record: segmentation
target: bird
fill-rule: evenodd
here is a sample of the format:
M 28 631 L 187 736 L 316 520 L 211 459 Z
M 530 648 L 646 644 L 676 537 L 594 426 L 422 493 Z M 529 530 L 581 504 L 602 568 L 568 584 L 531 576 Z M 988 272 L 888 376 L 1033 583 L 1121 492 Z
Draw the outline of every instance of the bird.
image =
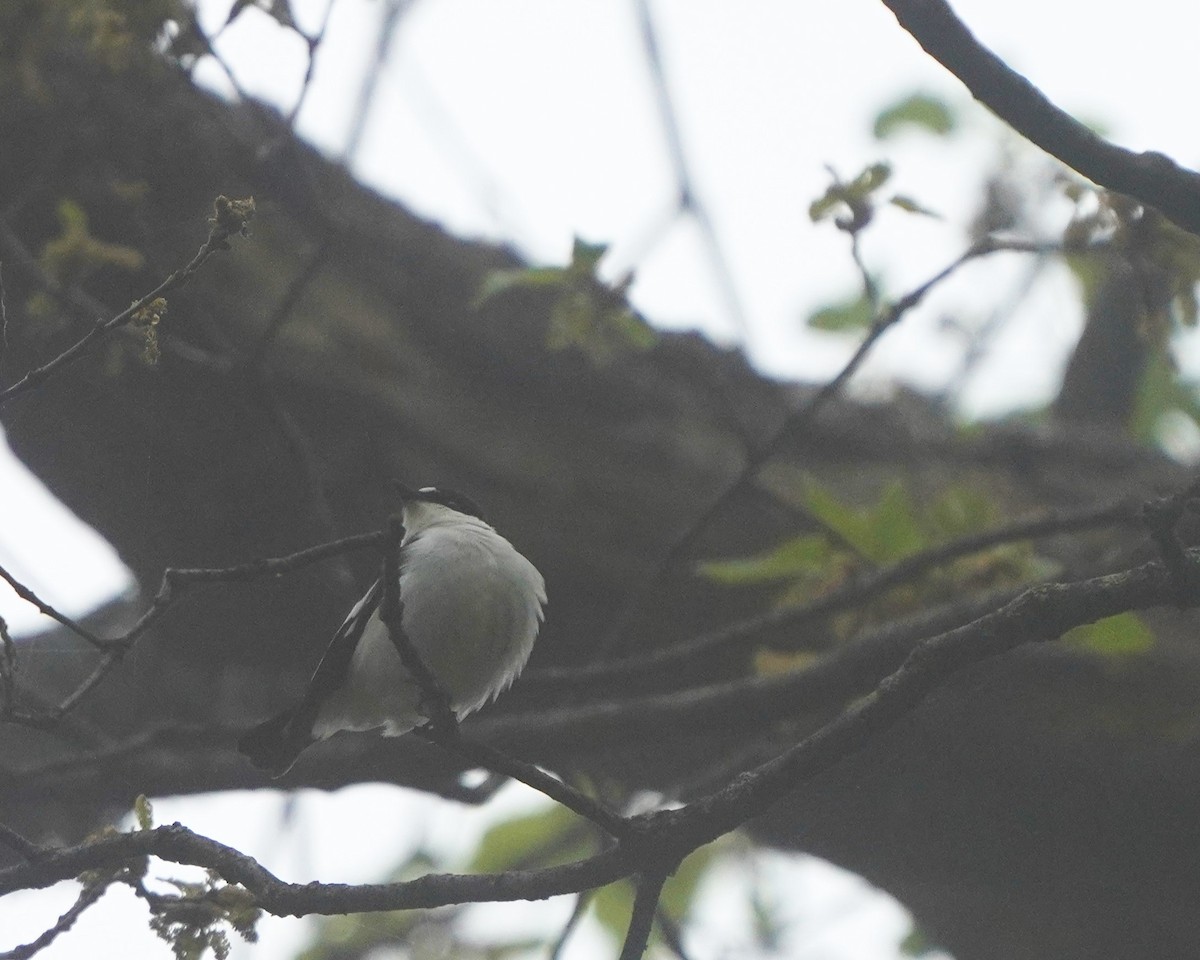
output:
M 413 489 L 398 483 L 404 530 L 397 555 L 401 628 L 421 661 L 447 695 L 451 709 L 459 718 L 481 708 L 510 686 L 526 665 L 543 620 L 547 598 L 544 579 L 535 566 L 484 520 L 479 506 L 467 496 L 437 486 Z M 341 731 L 377 731 L 392 738 L 409 732 L 426 719 L 422 711 L 426 691 L 404 665 L 380 612 L 384 589 L 381 576 L 356 603 L 330 641 L 299 702 L 242 735 L 238 747 L 251 763 L 277 777 L 284 775 L 308 746 Z

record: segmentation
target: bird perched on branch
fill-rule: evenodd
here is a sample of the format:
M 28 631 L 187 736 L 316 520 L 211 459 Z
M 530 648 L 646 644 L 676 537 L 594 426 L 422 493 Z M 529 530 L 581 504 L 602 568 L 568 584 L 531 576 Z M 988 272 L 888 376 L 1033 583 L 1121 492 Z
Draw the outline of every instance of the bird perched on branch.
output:
M 413 651 L 448 698 L 450 707 L 458 717 L 474 712 L 510 686 L 526 664 L 542 620 L 546 596 L 543 578 L 535 567 L 482 518 L 478 506 L 464 495 L 431 487 L 415 490 L 396 484 L 402 496 L 404 533 L 397 556 L 401 628 Z M 288 771 L 304 748 L 341 730 L 380 730 L 384 736 L 401 736 L 422 722 L 426 691 L 402 661 L 396 642 L 380 614 L 385 591 L 380 577 L 354 607 L 331 640 L 299 703 L 244 734 L 238 748 L 257 766 L 279 776 Z

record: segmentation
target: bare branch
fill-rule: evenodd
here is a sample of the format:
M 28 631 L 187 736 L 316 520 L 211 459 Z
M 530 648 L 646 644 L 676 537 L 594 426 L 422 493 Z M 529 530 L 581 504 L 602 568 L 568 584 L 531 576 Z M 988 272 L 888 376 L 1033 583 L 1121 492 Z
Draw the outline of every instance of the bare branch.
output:
M 228 248 L 228 239 L 236 233 L 244 233 L 249 220 L 253 215 L 253 200 L 230 200 L 222 196 L 216 198 L 209 236 L 191 261 L 183 267 L 175 271 L 154 289 L 108 320 L 96 322 L 92 329 L 73 345 L 48 362 L 28 372 L 18 381 L 0 392 L 0 406 L 35 387 L 70 363 L 81 358 L 91 346 L 109 332 L 130 322 L 141 311 L 155 300 L 183 285 L 217 252 Z
M 538 791 L 599 826 L 613 837 L 620 838 L 629 833 L 625 819 L 603 804 L 535 766 L 510 756 L 495 748 L 483 743 L 465 738 L 457 726 L 451 731 L 431 725 L 417 729 L 418 734 L 469 761 L 498 774 L 512 778 Z
M 109 885 L 102 883 L 84 885 L 74 904 L 58 918 L 55 923 L 34 940 L 6 951 L 0 951 L 0 960 L 28 960 L 47 947 L 60 935 L 70 929 L 84 912 L 101 898 L 107 891 Z
M 276 558 L 263 558 L 224 568 L 168 568 L 164 571 L 159 589 L 150 607 L 127 634 L 119 640 L 129 646 L 143 633 L 183 594 L 183 590 L 195 584 L 219 582 L 246 582 L 290 572 L 323 560 L 341 555 L 352 550 L 378 546 L 386 540 L 386 534 L 376 531 L 343 538 Z
M 8 627 L 7 621 L 0 617 L 0 716 L 11 716 L 15 709 L 15 687 L 14 683 L 16 666 L 15 646 Z
M 697 225 L 720 297 L 743 344 L 751 339 L 749 325 L 733 272 L 718 237 L 718 233 L 706 206 L 698 193 L 667 78 L 656 29 L 647 0 L 636 0 L 634 6 L 644 54 L 650 72 L 654 96 L 678 195 L 678 207 L 672 221 L 681 213 L 692 217 Z
M 32 861 L 38 858 L 41 852 L 39 847 L 11 828 L 0 822 L 0 844 L 15 852 L 28 861 Z
M 1200 174 L 1182 167 L 1165 155 L 1151 151 L 1136 153 L 1110 143 L 1057 107 L 1029 81 L 980 43 L 958 18 L 945 0 L 882 0 L 901 24 L 917 41 L 925 51 L 967 86 L 973 96 L 1024 137 L 1099 185 L 1130 196 L 1157 209 L 1181 228 L 1200 235 Z
M 344 538 L 277 558 L 264 558 L 225 568 L 168 568 L 164 572 L 159 590 L 148 609 L 125 635 L 110 639 L 98 638 L 78 624 L 47 605 L 0 567 L 0 576 L 8 582 L 18 594 L 104 652 L 91 673 L 57 706 L 44 713 L 23 713 L 8 709 L 0 712 L 0 722 L 10 722 L 38 729 L 51 729 L 71 711 L 110 673 L 137 641 L 183 594 L 185 588 L 202 583 L 251 581 L 292 571 L 325 559 L 341 555 L 350 550 L 377 545 L 385 540 L 386 534 L 374 532 Z
M 639 960 L 644 954 L 651 934 L 659 900 L 667 875 L 663 873 L 643 874 L 636 877 L 636 892 L 630 921 L 620 955 L 620 960 Z
M 1075 626 L 1126 611 L 1179 602 L 1176 580 L 1161 562 L 1153 562 L 1116 574 L 1065 584 L 1050 584 L 1032 588 L 1002 609 L 921 643 L 871 694 L 846 708 L 838 717 L 775 759 L 741 776 L 723 788 L 684 807 L 628 818 L 629 833 L 609 850 L 567 866 L 489 876 L 429 876 L 405 883 L 360 886 L 283 883 L 247 855 L 175 825 L 92 840 L 72 848 L 38 851 L 30 861 L 0 871 L 0 893 L 43 887 L 93 869 L 110 868 L 151 855 L 212 869 L 230 883 L 243 885 L 260 908 L 278 915 L 325 914 L 440 906 L 452 903 L 539 898 L 590 889 L 636 873 L 644 877 L 624 955 L 641 956 L 663 880 L 689 852 L 761 814 L 796 787 L 856 751 L 911 710 L 958 670 L 1026 643 L 1050 641 Z M 1187 553 L 1188 564 L 1200 564 L 1200 550 Z
M 839 373 L 788 416 L 772 436 L 757 450 L 750 451 L 737 477 L 692 523 L 666 550 L 657 565 L 617 618 L 606 636 L 595 647 L 592 660 L 600 660 L 624 641 L 633 623 L 656 592 L 668 570 L 693 547 L 712 522 L 738 496 L 750 488 L 760 468 L 776 454 L 784 442 L 804 430 L 827 403 L 837 395 L 858 369 L 879 339 L 909 311 L 919 305 L 928 293 L 968 262 L 1001 251 L 1017 251 L 1042 250 L 1042 245 L 1003 241 L 987 238 L 974 244 L 943 269 L 896 301 L 878 312 L 865 338 Z
M 100 639 L 77 622 L 41 599 L 35 592 L 21 583 L 1 565 L 0 567 L 0 579 L 4 580 L 19 598 L 32 605 L 42 614 L 49 617 L 79 636 L 98 649 L 107 650 L 111 646 L 111 642 Z
M 736 779 L 726 787 L 679 810 L 652 813 L 639 818 L 639 827 L 653 837 L 660 834 L 662 823 L 670 823 L 676 839 L 685 840 L 688 851 L 719 836 L 762 813 L 797 786 L 864 746 L 871 738 L 916 707 L 931 692 L 959 670 L 1025 644 L 1053 640 L 1075 627 L 1128 611 L 1178 603 L 1177 581 L 1161 562 L 1153 562 L 1118 573 L 1065 584 L 1045 584 L 1031 588 L 1000 610 L 922 643 L 911 652 L 899 669 L 884 679 L 872 693 L 847 707 L 838 717 L 777 758 Z M 1200 550 L 1187 552 L 1188 564 L 1200 564 Z M 1194 591 L 1188 599 L 1190 605 L 1200 604 L 1200 596 Z
M 631 870 L 627 855 L 616 848 L 564 866 L 508 872 L 502 875 L 430 875 L 408 882 L 357 885 L 316 883 L 296 884 L 283 882 L 250 857 L 233 848 L 197 834 L 177 823 L 147 830 L 102 837 L 71 847 L 44 852 L 34 861 L 0 870 L 0 896 L 22 889 L 40 889 L 74 877 L 90 869 L 105 869 L 149 856 L 213 870 L 227 882 L 242 885 L 262 909 L 279 916 L 323 915 L 438 907 L 457 903 L 543 899 L 601 886 L 627 875 Z
M 590 891 L 584 891 L 577 895 L 571 913 L 551 948 L 548 954 L 548 960 L 560 960 L 563 952 L 572 934 L 586 915 L 590 900 Z

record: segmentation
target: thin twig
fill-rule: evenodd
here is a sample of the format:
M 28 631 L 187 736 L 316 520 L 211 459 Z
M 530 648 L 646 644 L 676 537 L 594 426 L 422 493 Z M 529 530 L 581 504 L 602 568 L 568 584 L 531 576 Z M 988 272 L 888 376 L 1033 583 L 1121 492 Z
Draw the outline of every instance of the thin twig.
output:
M 318 243 L 299 268 L 270 315 L 264 329 L 247 360 L 247 365 L 253 368 L 261 367 L 269 350 L 286 324 L 294 314 L 295 308 L 311 283 L 320 272 L 332 250 L 331 236 L 327 233 Z
M 382 589 L 379 612 L 380 618 L 388 629 L 390 637 L 404 667 L 417 683 L 421 696 L 421 708 L 429 719 L 431 735 L 453 737 L 457 731 L 458 719 L 449 694 L 424 662 L 403 626 L 403 599 L 400 594 L 399 575 L 399 550 L 404 532 L 403 523 L 398 517 L 389 519 L 388 534 L 382 564 Z
M 354 549 L 377 545 L 385 540 L 387 534 L 373 532 L 344 538 L 281 557 L 260 559 L 225 568 L 169 568 L 164 571 L 158 592 L 150 606 L 127 633 L 111 639 L 98 638 L 74 621 L 55 611 L 18 583 L 0 566 L 0 574 L 21 596 L 104 652 L 92 671 L 65 699 L 45 713 L 37 714 L 13 711 L 0 715 L 0 720 L 40 729 L 51 729 L 69 713 L 114 669 L 142 635 L 183 596 L 187 588 L 197 584 L 220 582 L 246 582 L 287 573 Z
M 877 314 L 865 338 L 838 374 L 790 414 L 765 444 L 747 456 L 737 477 L 693 521 L 670 545 L 649 576 L 644 578 L 607 633 L 595 645 L 591 653 L 592 662 L 602 660 L 626 639 L 628 632 L 651 598 L 656 596 L 665 575 L 698 541 L 711 524 L 735 498 L 750 488 L 760 468 L 773 457 L 785 441 L 805 430 L 825 405 L 837 395 L 858 369 L 878 340 L 909 311 L 917 306 L 933 288 L 971 261 L 1001 251 L 1031 252 L 1044 250 L 1047 245 L 986 238 L 975 243 L 940 271 Z
M 286 124 L 289 129 L 293 127 L 310 90 L 314 74 L 316 55 L 326 34 L 334 5 L 337 0 L 327 0 L 324 16 L 316 34 L 308 36 L 297 28 L 294 31 L 304 39 L 308 47 L 308 60 L 301 90 L 293 107 L 286 119 Z
M 631 873 L 629 854 L 617 849 L 606 850 L 583 860 L 561 866 L 515 871 L 500 875 L 427 875 L 412 881 L 359 885 L 282 882 L 252 858 L 233 848 L 193 832 L 178 823 L 151 829 L 96 838 L 71 847 L 43 851 L 37 860 L 0 869 L 0 896 L 22 889 L 43 888 L 86 871 L 155 856 L 171 862 L 194 865 L 216 871 L 226 882 L 239 884 L 252 894 L 257 906 L 277 916 L 326 915 L 425 908 L 471 902 L 543 899 L 605 885 Z
M 21 856 L 24 860 L 32 862 L 41 855 L 41 849 L 35 844 L 16 831 L 0 822 L 0 843 L 9 849 Z
M 661 892 L 666 879 L 666 873 L 640 873 L 636 879 L 636 890 L 630 922 L 622 948 L 619 960 L 639 960 L 644 955 L 651 934 Z
M 123 646 L 115 646 L 106 653 L 96 665 L 90 675 L 76 687 L 77 688 L 55 707 L 51 714 L 51 718 L 55 721 L 60 720 L 72 711 L 121 661 L 128 648 Z
M 750 337 L 750 329 L 735 279 L 706 206 L 700 199 L 695 185 L 669 85 L 658 39 L 648 0 L 633 0 L 644 54 L 650 71 L 656 103 L 670 161 L 679 194 L 678 209 L 694 219 L 698 227 L 718 289 L 733 324 L 744 344 Z
M 864 297 L 869 304 L 873 313 L 878 313 L 880 306 L 880 297 L 878 285 L 869 270 L 862 255 L 861 244 L 861 230 L 854 230 L 850 232 L 851 244 L 851 257 L 860 275 Z
M 385 66 L 388 61 L 396 27 L 401 17 L 412 5 L 415 0 L 387 0 L 384 6 L 371 60 L 360 84 L 359 90 L 350 113 L 351 120 L 346 142 L 342 150 L 342 164 L 348 168 L 352 166 L 365 131 L 366 123 Z
M 670 915 L 660 902 L 656 912 L 655 921 L 663 940 L 679 960 L 690 960 L 684 946 L 680 926 Z
M 8 322 L 6 308 L 6 291 L 3 273 L 3 262 L 0 260 L 0 373 L 8 353 Z
M 560 960 L 563 952 L 573 933 L 586 915 L 591 898 L 591 891 L 584 891 L 576 895 L 571 913 L 547 955 L 547 960 Z
M 594 823 L 616 839 L 628 834 L 627 820 L 600 802 L 533 765 L 510 756 L 490 745 L 465 738 L 457 726 L 451 730 L 439 729 L 431 724 L 416 729 L 416 733 L 469 761 L 490 771 L 521 782 Z
M 670 824 L 674 835 L 689 851 L 766 812 L 775 803 L 803 783 L 858 750 L 879 733 L 916 708 L 929 693 L 943 685 L 958 671 L 1023 645 L 1055 640 L 1072 628 L 1122 613 L 1180 602 L 1175 579 L 1162 563 L 1156 561 L 1117 573 L 1069 583 L 1045 584 L 1030 588 L 1006 606 L 971 623 L 926 640 L 913 649 L 899 668 L 880 682 L 873 692 L 846 707 L 840 715 L 782 754 L 743 775 L 716 792 L 676 810 L 660 811 L 632 819 L 637 829 L 659 839 L 663 824 Z M 1200 564 L 1200 550 L 1187 553 L 1189 564 Z M 1200 590 L 1188 597 L 1191 607 L 1200 603 Z
M 920 576 L 941 565 L 1004 544 L 1085 530 L 1140 523 L 1139 509 L 1128 498 L 1067 513 L 1055 512 L 1020 520 L 918 552 L 885 567 L 877 568 L 804 604 L 776 609 L 651 652 L 578 667 L 539 670 L 525 675 L 520 682 L 526 687 L 596 681 L 624 676 L 642 676 L 679 664 L 692 662 L 709 651 L 735 644 L 757 642 L 763 632 L 785 628 L 796 628 L 868 600 Z
M 15 709 L 15 692 L 16 652 L 15 645 L 10 633 L 7 622 L 4 618 L 0 616 L 0 698 L 4 701 L 0 705 L 0 716 L 8 717 L 12 715 Z
M 347 537 L 276 558 L 263 558 L 224 568 L 168 568 L 164 571 L 159 589 L 150 607 L 119 641 L 126 646 L 130 645 L 139 637 L 192 585 L 217 582 L 246 582 L 290 572 L 352 550 L 377 546 L 384 542 L 386 535 L 377 531 Z
M 0 406 L 35 387 L 70 363 L 81 358 L 92 345 L 110 331 L 128 323 L 144 308 L 156 299 L 186 283 L 218 251 L 228 249 L 228 240 L 234 233 L 244 233 L 253 214 L 253 200 L 232 201 L 222 196 L 215 201 L 209 236 L 190 262 L 171 274 L 153 290 L 132 303 L 129 307 L 105 321 L 97 321 L 88 333 L 50 361 L 28 372 L 18 381 L 0 393 Z
M 5 951 L 0 951 L 0 960 L 28 960 L 47 947 L 60 935 L 68 931 L 89 907 L 95 904 L 107 891 L 109 884 L 102 883 L 84 884 L 73 905 L 59 917 L 55 923 L 34 940 Z
M 0 565 L 0 576 L 21 599 L 37 608 L 39 612 L 57 622 L 82 638 L 97 649 L 106 650 L 112 646 L 112 642 L 101 639 L 70 617 L 62 613 L 39 597 L 35 592 L 21 583 L 4 567 Z
M 664 879 L 688 853 L 764 812 L 800 785 L 859 749 L 911 711 L 959 670 L 1028 643 L 1049 641 L 1076 626 L 1127 611 L 1177 602 L 1175 579 L 1160 561 L 1075 583 L 1043 585 L 1029 590 L 1004 608 L 977 621 L 925 641 L 869 695 L 853 703 L 838 716 L 780 756 L 742 775 L 721 789 L 678 809 L 658 811 L 629 819 L 634 832 L 615 847 L 569 865 L 490 876 L 429 876 L 403 883 L 354 886 L 339 884 L 289 884 L 281 881 L 247 855 L 176 825 L 91 840 L 72 848 L 39 851 L 35 860 L 0 870 L 0 893 L 47 886 L 92 869 L 107 868 L 153 856 L 212 869 L 228 882 L 243 885 L 259 908 L 280 916 L 423 908 L 468 902 L 534 899 L 595 888 L 627 876 L 639 875 L 638 896 L 622 956 L 629 960 L 642 955 Z M 1200 565 L 1200 551 L 1190 551 L 1187 562 Z

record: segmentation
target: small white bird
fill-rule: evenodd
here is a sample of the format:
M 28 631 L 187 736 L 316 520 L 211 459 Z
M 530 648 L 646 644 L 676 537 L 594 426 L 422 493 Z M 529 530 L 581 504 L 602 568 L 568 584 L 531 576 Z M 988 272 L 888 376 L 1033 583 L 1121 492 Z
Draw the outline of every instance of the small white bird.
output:
M 430 487 L 414 490 L 398 485 L 403 499 L 404 536 L 398 554 L 401 625 L 417 654 L 449 697 L 453 710 L 460 717 L 479 709 L 512 684 L 528 660 L 543 617 L 546 596 L 543 578 L 535 567 L 483 519 L 476 504 L 461 494 Z M 238 745 L 254 764 L 279 776 L 287 771 L 306 747 L 341 730 L 380 730 L 384 736 L 401 736 L 423 721 L 421 687 L 404 666 L 379 611 L 383 591 L 381 578 L 375 582 L 335 633 L 300 703 L 245 733 Z

